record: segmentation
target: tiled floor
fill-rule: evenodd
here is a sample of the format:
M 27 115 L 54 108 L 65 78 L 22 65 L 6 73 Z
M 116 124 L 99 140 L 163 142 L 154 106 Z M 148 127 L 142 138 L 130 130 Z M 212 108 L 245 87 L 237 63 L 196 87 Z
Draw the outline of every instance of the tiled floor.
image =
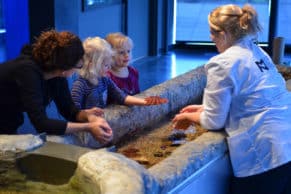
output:
M 139 71 L 140 79 L 140 87 L 142 91 L 147 89 L 155 85 L 159 84 L 177 76 L 187 72 L 188 71 L 204 64 L 214 53 L 197 53 L 197 51 L 190 50 L 186 51 L 181 51 L 169 52 L 169 54 L 157 57 L 150 57 L 136 61 L 133 65 Z M 20 128 L 19 132 L 24 133 L 30 132 L 33 130 L 29 121 L 26 116 L 24 125 Z M 53 104 L 47 108 L 48 115 L 51 117 L 57 118 L 60 116 L 57 112 L 54 104 Z
M 212 52 L 203 52 L 195 50 L 177 50 L 168 53 L 167 55 L 156 57 L 151 57 L 137 61 L 136 63 L 133 63 L 133 66 L 136 67 L 139 72 L 140 78 L 140 84 L 141 90 L 145 90 L 153 86 L 175 77 L 193 69 L 204 64 L 213 56 L 218 53 Z M 288 65 L 291 65 L 291 54 L 285 54 L 283 61 L 285 63 Z
M 214 55 L 214 53 L 203 53 L 192 50 L 179 50 L 181 51 L 170 52 L 166 55 L 161 56 L 157 57 L 151 57 L 137 61 L 133 65 L 139 72 L 139 79 L 140 87 L 142 91 L 147 89 L 153 86 L 175 77 L 193 69 L 204 64 L 210 57 Z
M 139 81 L 141 90 L 143 91 L 153 86 L 161 83 L 184 73 L 204 64 L 209 59 L 217 53 L 213 52 L 203 52 L 192 49 L 193 50 L 177 50 L 167 53 L 169 54 L 156 57 L 149 57 L 133 62 L 133 66 L 139 71 L 140 80 Z M 5 61 L 5 50 L 0 45 L 0 63 Z M 291 65 L 291 54 L 285 54 L 284 62 Z
M 157 57 L 148 57 L 134 62 L 133 65 L 139 72 L 140 78 L 140 87 L 142 91 L 143 91 L 155 85 L 159 84 L 177 76 L 187 72 L 193 69 L 206 63 L 210 58 L 217 53 L 211 52 L 199 52 L 196 50 L 175 50 L 177 51 L 172 51 L 165 55 Z M 54 105 L 48 107 L 48 112 L 49 116 L 54 117 L 59 117 Z M 26 133 L 28 130 L 32 128 L 26 117 L 25 123 L 22 127 L 22 132 Z M 285 55 L 284 62 L 291 61 L 291 55 Z M 3 62 L 3 57 L 2 59 L 0 62 Z M 0 51 L 0 57 L 1 55 L 1 49 Z

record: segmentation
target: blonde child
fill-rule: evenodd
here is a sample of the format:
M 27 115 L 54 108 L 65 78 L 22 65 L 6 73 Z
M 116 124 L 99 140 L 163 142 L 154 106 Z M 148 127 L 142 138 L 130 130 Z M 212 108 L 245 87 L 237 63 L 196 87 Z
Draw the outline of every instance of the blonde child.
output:
M 144 99 L 128 95 L 115 85 L 115 83 L 107 76 L 107 72 L 110 68 L 113 52 L 110 45 L 104 39 L 97 37 L 94 38 L 88 38 L 84 41 L 83 45 L 85 52 L 82 63 L 84 63 L 82 67 L 79 71 L 79 76 L 73 84 L 71 94 L 72 92 L 72 98 L 76 106 L 80 109 L 86 109 L 89 107 L 94 108 L 98 108 L 102 111 L 100 108 L 105 108 L 109 101 L 113 101 L 119 104 L 132 105 L 154 105 L 166 103 L 168 99 L 164 99 L 157 96 L 151 96 Z M 80 133 L 76 135 L 82 143 L 82 145 L 87 147 L 98 148 L 104 146 L 104 144 L 101 144 L 94 139 L 89 133 Z
M 165 103 L 168 101 L 165 99 L 155 96 L 148 97 L 144 99 L 136 97 L 129 95 L 124 92 L 108 77 L 107 78 L 107 73 L 110 69 L 110 65 L 112 61 L 113 52 L 110 45 L 104 39 L 97 37 L 94 38 L 87 38 L 83 44 L 85 52 L 83 59 L 83 65 L 79 72 L 79 76 L 77 80 L 73 83 L 72 92 L 71 91 L 73 100 L 77 107 L 81 109 L 85 109 L 94 107 L 105 108 L 108 102 L 116 102 L 117 104 L 132 105 L 155 105 Z
M 111 33 L 106 36 L 106 40 L 108 41 L 112 48 L 114 52 L 114 54 L 112 66 L 111 70 L 108 73 L 109 77 L 114 81 L 116 85 L 126 93 L 130 95 L 134 95 L 140 92 L 139 83 L 139 74 L 137 70 L 131 66 L 129 64 L 131 60 L 132 55 L 133 42 L 130 37 L 126 36 L 121 33 L 117 32 L 115 33 Z

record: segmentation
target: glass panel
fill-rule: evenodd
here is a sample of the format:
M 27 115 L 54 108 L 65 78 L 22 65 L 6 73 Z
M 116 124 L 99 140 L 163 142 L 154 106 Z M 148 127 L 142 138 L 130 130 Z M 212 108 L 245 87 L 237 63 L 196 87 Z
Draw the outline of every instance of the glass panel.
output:
M 108 5 L 120 3 L 122 3 L 122 0 L 83 0 L 82 3 L 83 11 L 87 11 L 86 10 L 98 7 L 102 7 Z
M 176 0 L 176 26 L 174 34 L 176 34 L 175 40 L 178 41 L 193 43 L 211 42 L 210 37 L 208 24 L 207 17 L 210 12 L 215 8 L 221 5 L 226 4 L 234 4 L 238 5 L 242 7 L 244 4 L 248 3 L 252 5 L 256 9 L 258 13 L 260 22 L 264 30 L 259 36 L 259 42 L 264 43 L 268 42 L 269 20 L 270 0 L 208 0 Z
M 291 20 L 291 11 L 290 13 L 291 7 L 291 1 L 289 0 L 279 0 L 278 5 L 278 17 L 276 17 L 277 19 L 277 31 L 276 36 L 281 36 L 285 38 L 285 44 L 290 45 L 291 43 L 291 25 L 289 25 L 289 24 Z
M 3 11 L 3 5 L 2 0 L 0 0 L 0 29 L 3 29 L 4 28 L 4 24 Z
M 2 0 L 0 0 L 0 63 L 4 61 L 5 61 L 6 56 L 5 47 L 5 35 L 6 31 L 4 26 L 4 22 L 3 5 Z

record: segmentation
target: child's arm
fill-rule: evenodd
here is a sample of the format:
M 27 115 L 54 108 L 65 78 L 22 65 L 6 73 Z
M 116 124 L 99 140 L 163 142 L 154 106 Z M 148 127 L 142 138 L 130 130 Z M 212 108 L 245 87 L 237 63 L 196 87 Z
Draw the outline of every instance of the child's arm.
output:
M 84 82 L 83 82 L 80 80 L 76 80 L 73 84 L 71 92 L 72 99 L 76 107 L 80 109 L 84 109 L 84 107 L 82 107 L 83 95 L 84 97 L 85 91 L 85 86 Z
M 154 105 L 158 105 L 163 104 L 168 102 L 169 101 L 165 98 L 162 98 L 158 96 L 151 96 L 144 98 L 140 98 L 133 96 L 128 95 L 125 99 L 124 104 L 127 105 L 140 105 L 145 106 Z
M 136 97 L 134 96 L 127 95 L 124 102 L 125 105 L 139 105 L 143 106 L 147 104 L 146 103 L 145 99 Z
M 167 99 L 159 97 L 160 96 L 152 96 L 144 98 L 140 98 L 135 96 L 127 95 L 119 88 L 118 88 L 112 80 L 108 78 L 107 81 L 109 91 L 109 95 L 113 96 L 115 100 L 121 104 L 128 105 L 137 105 L 142 106 L 157 105 L 165 103 L 169 102 L 168 101 Z

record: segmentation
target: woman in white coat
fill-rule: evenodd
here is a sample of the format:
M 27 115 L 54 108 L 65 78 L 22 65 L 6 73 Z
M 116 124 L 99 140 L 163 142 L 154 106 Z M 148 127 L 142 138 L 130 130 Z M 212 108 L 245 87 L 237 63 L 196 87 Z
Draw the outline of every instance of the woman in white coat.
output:
M 209 14 L 208 19 L 210 28 L 211 38 L 215 44 L 220 54 L 210 59 L 205 66 L 207 77 L 207 83 L 204 93 L 202 105 L 190 105 L 184 108 L 173 118 L 174 126 L 179 121 L 186 119 L 200 124 L 205 128 L 211 130 L 218 130 L 224 128 L 228 135 L 227 139 L 234 176 L 231 182 L 230 194 L 291 194 L 291 124 L 290 120 L 291 116 L 291 97 L 288 91 L 284 80 L 269 56 L 257 45 L 255 38 L 261 29 L 255 9 L 249 5 L 246 5 L 241 8 L 235 5 L 225 5 L 215 9 Z

